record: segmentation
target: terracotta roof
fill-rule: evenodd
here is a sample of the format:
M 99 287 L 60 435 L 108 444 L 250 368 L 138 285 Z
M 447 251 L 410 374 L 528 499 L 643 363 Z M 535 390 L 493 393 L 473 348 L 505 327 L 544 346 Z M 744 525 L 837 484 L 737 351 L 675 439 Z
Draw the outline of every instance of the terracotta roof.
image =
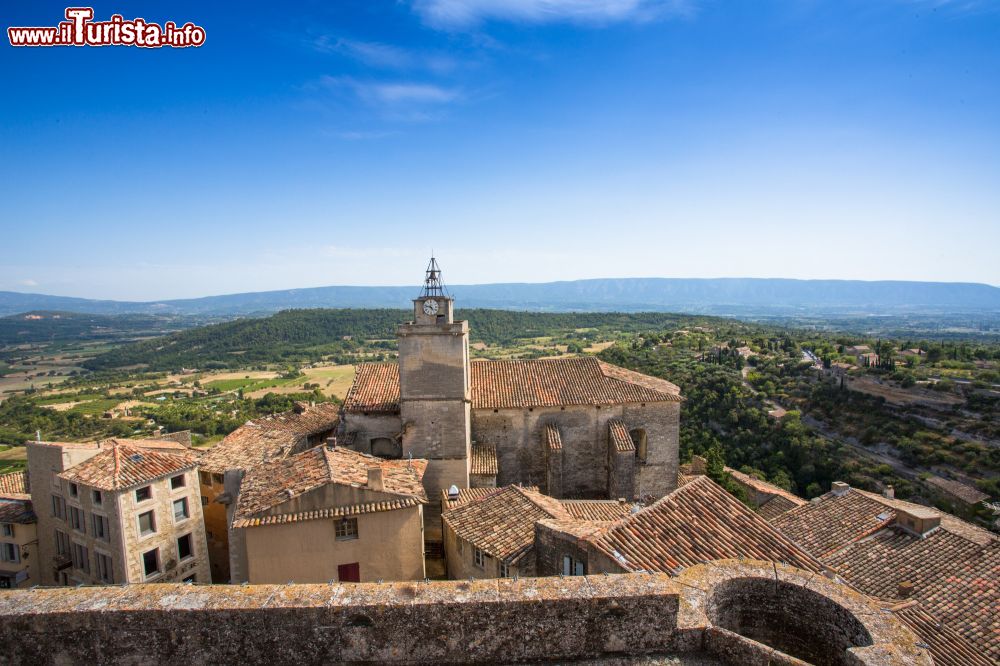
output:
M 936 666 L 995 666 L 996 662 L 986 657 L 973 645 L 960 634 L 956 632 L 929 613 L 916 602 L 907 602 L 892 609 L 894 614 L 912 629 L 923 642 L 927 644 Z
M 474 444 L 471 448 L 471 474 L 476 475 L 496 476 L 498 473 L 498 467 L 496 449 L 495 445 L 491 444 Z
M 278 506 L 292 498 L 330 483 L 365 488 L 371 492 L 383 492 L 388 496 L 407 497 L 413 497 L 424 502 L 428 500 L 421 481 L 427 465 L 427 460 L 386 460 L 340 447 L 318 446 L 292 456 L 256 466 L 247 473 L 242 484 L 233 521 L 248 519 Z M 368 487 L 368 468 L 382 467 L 383 491 L 376 491 Z
M 443 512 L 442 517 L 445 523 L 460 537 L 492 556 L 510 562 L 515 562 L 534 545 L 534 526 L 537 521 L 549 518 L 572 519 L 559 501 L 540 493 L 516 486 L 508 486 L 498 489 L 482 498 L 474 500 L 456 508 Z
M 678 387 L 669 382 L 607 364 L 593 357 L 558 359 L 474 361 L 470 364 L 471 372 L 472 406 L 478 409 L 490 409 L 577 405 L 640 403 L 669 401 L 678 402 L 682 401 Z
M 912 598 L 919 601 L 922 607 L 994 660 L 1000 658 L 1000 571 L 1000 538 L 949 514 L 936 512 L 922 506 L 853 489 L 842 495 L 827 494 L 808 504 L 785 513 L 773 521 L 785 534 L 816 555 L 860 591 L 873 596 L 892 599 L 899 596 L 898 586 L 902 581 L 913 583 Z M 897 527 L 894 522 L 897 511 L 940 514 L 940 527 L 918 536 Z
M 191 448 L 184 445 L 174 440 L 168 439 L 148 438 L 136 439 L 110 438 L 97 441 L 98 447 L 103 448 L 124 444 L 136 447 L 169 452 L 175 451 L 188 452 L 193 452 Z
M 957 498 L 970 505 L 979 503 L 989 499 L 989 495 L 980 491 L 976 488 L 968 485 L 961 482 L 932 475 L 926 481 L 937 488 Z
M 29 489 L 28 475 L 26 471 L 20 471 L 11 473 L 0 475 L 0 497 L 30 498 L 28 487 Z
M 616 419 L 611 419 L 608 422 L 610 440 L 617 452 L 635 452 L 635 447 L 627 428 L 623 421 Z
M 354 516 L 370 513 L 389 511 L 417 506 L 423 503 L 420 499 L 413 497 L 401 497 L 395 499 L 344 506 L 330 507 L 321 509 L 284 514 L 266 515 L 256 517 L 235 519 L 233 523 L 233 528 L 242 528 L 284 524 L 311 520 L 330 519 Z
M 630 502 L 625 502 L 617 500 L 561 500 L 562 505 L 574 519 L 593 521 L 616 521 L 631 514 L 636 505 Z
M 360 363 L 357 368 L 353 384 L 345 398 L 344 409 L 349 412 L 386 413 L 394 413 L 399 411 L 399 401 L 400 395 L 398 365 L 394 363 Z
M 449 499 L 448 492 L 445 488 L 441 492 L 442 498 L 442 510 L 446 511 L 468 503 L 472 501 L 484 498 L 498 491 L 496 487 L 461 488 L 457 499 Z M 534 492 L 539 492 L 538 486 L 525 486 L 524 489 Z
M 544 432 L 545 441 L 549 451 L 554 451 L 561 450 L 563 447 L 560 434 L 558 428 L 555 424 L 546 424 Z
M 102 490 L 115 491 L 131 488 L 194 467 L 196 463 L 196 456 L 185 452 L 168 453 L 134 445 L 131 440 L 118 440 L 119 442 L 105 449 L 81 463 L 70 468 L 59 475 L 62 479 Z
M 321 403 L 305 407 L 301 411 L 293 410 L 253 420 L 238 428 L 202 455 L 199 465 L 204 471 L 220 473 L 233 469 L 247 470 L 268 460 L 279 459 L 299 452 L 307 446 L 309 437 L 335 430 L 339 422 L 339 407 L 333 403 Z
M 648 376 L 605 363 L 593 357 L 523 360 L 478 360 L 470 363 L 472 403 L 473 409 L 494 409 L 576 405 L 644 403 L 649 402 L 679 402 L 683 400 L 678 387 L 668 381 Z M 360 364 L 351 389 L 345 399 L 344 407 L 347 412 L 394 413 L 399 411 L 399 387 L 398 364 L 385 363 L 381 364 Z
M 794 502 L 781 495 L 775 495 L 757 507 L 757 513 L 764 519 L 769 521 L 790 510 L 802 505 L 805 501 L 801 503 Z
M 594 546 L 616 561 L 627 571 L 654 571 L 675 573 L 677 569 L 708 561 L 735 558 L 746 558 L 787 563 L 811 571 L 822 571 L 823 567 L 817 560 L 783 536 L 755 513 L 707 477 L 700 476 L 638 512 L 620 521 L 592 541 Z
M 821 558 L 851 542 L 871 534 L 893 522 L 896 514 L 893 509 L 871 497 L 851 489 L 843 497 L 828 493 L 806 504 L 778 516 L 771 522 L 786 536 L 817 557 Z
M 0 523 L 5 523 L 28 524 L 35 523 L 37 519 L 33 511 L 32 502 L 27 499 L 15 499 L 4 497 L 0 497 Z

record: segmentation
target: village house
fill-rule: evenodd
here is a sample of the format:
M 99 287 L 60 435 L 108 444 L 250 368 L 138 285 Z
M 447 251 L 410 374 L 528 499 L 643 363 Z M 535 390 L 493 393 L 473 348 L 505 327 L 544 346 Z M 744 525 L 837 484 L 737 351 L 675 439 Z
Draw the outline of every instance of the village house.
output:
M 741 487 L 746 494 L 748 504 L 767 521 L 793 508 L 807 503 L 807 501 L 780 487 L 748 474 L 727 466 L 723 469 L 730 477 L 732 481 Z M 681 473 L 678 484 L 682 485 L 697 476 L 706 474 L 707 461 L 701 456 L 693 455 L 690 463 L 680 465 Z
M 948 501 L 960 508 L 967 511 L 988 500 L 989 495 L 970 485 L 951 479 L 944 478 L 936 475 L 930 475 L 925 482 L 932 486 Z
M 36 518 L 30 496 L 27 472 L 22 471 L 0 475 L 0 589 L 27 588 L 39 583 L 38 568 Z
M 861 592 L 883 600 L 903 614 L 926 641 L 953 656 L 939 663 L 971 664 L 996 662 L 1000 657 L 1000 539 L 997 535 L 935 509 L 895 499 L 890 491 L 882 495 L 856 489 L 837 481 L 830 492 L 774 518 L 771 524 Z
M 296 454 L 321 444 L 334 434 L 339 423 L 339 406 L 333 403 L 297 403 L 293 410 L 249 421 L 231 433 L 201 456 L 199 463 L 199 486 L 204 513 L 213 582 L 226 583 L 231 581 L 229 540 L 232 507 L 242 475 L 257 465 Z
M 421 482 L 428 463 L 423 460 L 384 460 L 331 444 L 256 466 L 242 480 L 232 524 L 234 538 L 231 542 L 234 571 L 247 571 L 243 582 L 258 583 L 314 582 L 361 582 L 385 580 L 419 580 L 425 577 L 422 506 L 428 501 Z
M 27 446 L 30 487 L 38 519 L 39 576 L 42 585 L 109 584 L 151 582 L 209 582 L 208 556 L 201 506 L 197 495 L 196 456 L 186 446 L 170 440 L 110 440 L 83 443 L 29 442 Z

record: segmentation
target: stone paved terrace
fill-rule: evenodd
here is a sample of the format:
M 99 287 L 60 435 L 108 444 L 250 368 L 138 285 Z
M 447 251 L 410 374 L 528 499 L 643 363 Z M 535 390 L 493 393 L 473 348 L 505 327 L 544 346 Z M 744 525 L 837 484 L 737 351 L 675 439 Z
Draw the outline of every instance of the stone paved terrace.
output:
M 772 563 L 730 560 L 690 568 L 678 577 L 637 574 L 585 577 L 401 583 L 256 586 L 141 585 L 112 587 L 38 589 L 0 593 L 0 664 L 267 663 L 497 663 L 555 661 L 602 663 L 649 663 L 707 666 L 714 664 L 807 664 L 757 640 L 805 655 L 818 665 L 931 665 L 931 659 L 908 628 L 868 598 L 815 574 Z

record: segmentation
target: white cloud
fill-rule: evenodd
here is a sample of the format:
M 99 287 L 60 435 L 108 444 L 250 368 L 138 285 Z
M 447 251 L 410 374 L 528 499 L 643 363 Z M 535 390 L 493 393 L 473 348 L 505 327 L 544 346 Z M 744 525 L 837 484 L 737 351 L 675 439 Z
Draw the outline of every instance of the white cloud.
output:
M 323 76 L 320 81 L 323 86 L 330 89 L 349 89 L 360 100 L 372 106 L 395 112 L 404 110 L 419 114 L 421 109 L 444 106 L 450 103 L 462 100 L 464 96 L 461 90 L 429 83 L 406 81 L 387 82 L 379 81 L 360 81 L 351 77 L 339 76 Z
M 603 24 L 626 21 L 646 21 L 665 16 L 690 15 L 695 10 L 695 0 L 413 0 L 413 8 L 427 24 L 440 28 L 468 28 L 490 20 L 536 23 L 565 22 L 588 24 Z
M 323 35 L 310 41 L 311 48 L 324 53 L 333 53 L 345 56 L 374 68 L 405 70 L 425 70 L 440 74 L 445 74 L 453 71 L 459 66 L 455 59 L 447 55 L 440 53 L 407 50 L 393 45 L 380 42 L 361 41 L 327 35 Z
M 39 286 L 39 283 L 32 279 L 28 278 L 26 279 L 22 279 L 18 281 L 18 284 L 25 287 L 35 287 Z

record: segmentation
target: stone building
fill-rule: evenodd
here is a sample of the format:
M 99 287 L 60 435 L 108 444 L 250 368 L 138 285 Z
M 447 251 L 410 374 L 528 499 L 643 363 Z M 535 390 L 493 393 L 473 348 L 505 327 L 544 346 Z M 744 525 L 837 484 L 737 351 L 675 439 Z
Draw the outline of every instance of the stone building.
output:
M 211 566 L 212 582 L 226 583 L 231 581 L 229 542 L 232 507 L 243 474 L 257 465 L 299 453 L 322 443 L 336 432 L 339 421 L 339 406 L 332 403 L 309 404 L 298 402 L 293 410 L 253 420 L 238 428 L 204 454 L 199 461 L 199 481 Z M 240 577 L 245 577 L 245 572 L 241 572 Z
M 233 568 L 247 571 L 246 580 L 251 583 L 322 582 L 332 581 L 349 582 L 388 580 L 421 580 L 425 577 L 422 508 L 427 499 L 421 482 L 428 462 L 421 460 L 384 460 L 332 445 L 315 447 L 296 455 L 260 464 L 247 473 L 241 484 L 232 524 L 233 533 L 242 533 L 242 538 L 233 540 L 233 558 L 242 557 L 245 563 Z M 236 551 L 236 543 L 244 544 L 245 553 Z
M 469 330 L 467 322 L 454 320 L 454 300 L 444 292 L 436 262 L 432 258 L 421 294 L 414 301 L 414 319 L 398 327 L 399 363 L 361 364 L 344 404 L 342 433 L 345 443 L 362 452 L 390 458 L 412 456 L 429 460 L 424 485 L 431 499 L 428 528 L 435 524 L 440 490 L 455 486 L 461 490 L 477 484 L 539 486 L 546 494 L 559 498 L 656 498 L 668 493 L 676 486 L 680 393 L 677 385 L 617 367 L 591 357 L 561 359 L 474 361 L 469 360 Z
M 38 568 L 36 520 L 29 492 L 28 477 L 25 471 L 0 475 L 0 589 L 26 588 L 38 584 Z
M 208 582 L 210 578 L 201 504 L 197 497 L 196 456 L 180 443 L 163 440 L 113 440 L 79 443 L 28 442 L 27 446 L 31 493 L 38 517 L 39 574 L 42 585 L 109 584 L 149 582 Z

